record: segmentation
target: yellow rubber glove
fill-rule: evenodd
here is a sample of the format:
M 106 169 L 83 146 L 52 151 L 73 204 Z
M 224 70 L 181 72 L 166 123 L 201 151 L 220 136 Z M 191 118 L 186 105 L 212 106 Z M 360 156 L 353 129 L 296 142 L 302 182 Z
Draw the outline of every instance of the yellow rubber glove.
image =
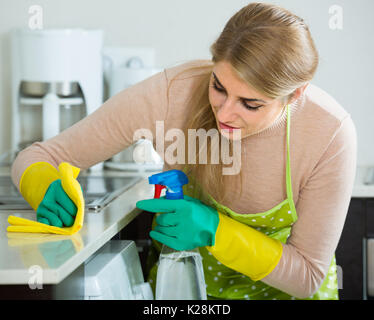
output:
M 213 255 L 216 259 L 226 266 L 243 274 L 248 276 L 254 281 L 260 280 L 269 274 L 277 265 L 281 257 L 283 248 L 280 241 L 273 239 L 258 231 L 223 214 L 218 212 L 219 218 L 219 222 L 216 233 L 214 246 L 208 246 L 206 247 Z
M 61 179 L 62 186 L 65 192 L 77 207 L 77 212 L 73 226 L 61 228 L 14 216 L 8 216 L 8 222 L 11 226 L 7 228 L 7 232 L 22 232 L 45 233 L 50 233 L 68 235 L 73 234 L 80 230 L 83 225 L 84 217 L 84 209 L 85 205 L 82 190 L 80 185 L 76 179 L 79 174 L 80 169 L 65 162 L 61 163 L 58 170 L 54 168 L 51 164 L 44 162 L 37 162 L 26 169 L 20 181 L 20 189 L 21 193 L 25 199 L 32 207 L 36 211 L 46 192 L 50 184 L 57 179 Z

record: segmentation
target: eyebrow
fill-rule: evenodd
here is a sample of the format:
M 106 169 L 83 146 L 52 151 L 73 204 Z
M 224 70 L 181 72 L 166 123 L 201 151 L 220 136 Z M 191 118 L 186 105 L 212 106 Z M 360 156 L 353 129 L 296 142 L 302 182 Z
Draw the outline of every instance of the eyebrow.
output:
M 266 101 L 259 99 L 248 98 L 240 97 L 240 99 L 247 101 L 259 101 L 264 103 L 268 103 Z M 224 88 L 224 87 L 219 80 L 214 72 L 212 72 L 214 78 L 217 83 L 223 88 Z

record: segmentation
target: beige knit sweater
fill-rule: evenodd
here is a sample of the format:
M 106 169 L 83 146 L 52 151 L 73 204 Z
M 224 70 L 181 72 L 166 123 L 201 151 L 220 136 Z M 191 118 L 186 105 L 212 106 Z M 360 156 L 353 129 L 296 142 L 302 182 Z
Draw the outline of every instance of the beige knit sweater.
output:
M 283 248 L 283 253 L 279 263 L 275 268 L 263 281 L 268 284 L 298 298 L 305 298 L 316 292 L 324 279 L 338 243 L 347 213 L 354 181 L 356 166 L 356 131 L 350 115 L 329 95 L 317 86 L 310 84 L 302 97 L 291 105 L 290 155 L 291 159 L 292 187 L 298 218 L 292 228 L 291 235 Z M 136 129 L 149 128 L 155 137 L 156 120 L 164 121 L 164 130 L 171 128 L 182 128 L 185 122 L 186 102 L 201 74 L 196 69 L 180 76 L 172 83 L 169 92 L 167 87 L 173 77 L 190 65 L 205 65 L 208 61 L 195 61 L 171 68 L 125 90 L 109 99 L 96 111 L 57 136 L 44 142 L 37 142 L 19 153 L 12 167 L 12 178 L 15 185 L 19 187 L 20 178 L 27 167 L 36 161 L 46 161 L 57 167 L 60 162 L 65 161 L 84 169 L 88 168 L 111 157 L 133 143 L 133 135 Z M 236 181 L 234 175 L 229 188 L 229 200 L 223 204 L 238 213 L 257 213 L 267 211 L 287 198 L 285 169 L 286 153 L 286 125 L 287 115 L 284 111 L 270 127 L 243 139 L 241 149 L 244 156 L 241 165 L 243 180 L 243 192 L 240 199 L 236 190 Z

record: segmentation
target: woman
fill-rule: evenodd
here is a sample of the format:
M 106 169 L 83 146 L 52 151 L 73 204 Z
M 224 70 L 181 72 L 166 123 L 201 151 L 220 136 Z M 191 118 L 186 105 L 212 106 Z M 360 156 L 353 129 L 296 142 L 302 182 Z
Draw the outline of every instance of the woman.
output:
M 84 169 L 109 158 L 133 143 L 132 138 L 137 129 L 147 128 L 156 136 L 156 121 L 163 121 L 165 131 L 172 128 L 187 130 L 192 128 L 219 129 L 219 139 L 235 143 L 235 133 L 240 133 L 241 155 L 241 168 L 238 174 L 222 175 L 223 163 L 209 163 L 165 164 L 164 170 L 175 168 L 185 170 L 191 182 L 185 190 L 186 198 L 182 200 L 151 199 L 138 202 L 137 206 L 147 211 L 166 212 L 157 217 L 151 237 L 179 250 L 199 247 L 203 260 L 208 298 L 216 299 L 338 299 L 336 267 L 334 254 L 344 223 L 352 191 L 356 165 L 356 131 L 349 114 L 328 94 L 310 82 L 318 67 L 318 54 L 308 28 L 301 18 L 278 6 L 261 3 L 251 3 L 233 16 L 211 48 L 212 61 L 195 61 L 169 69 L 121 92 L 107 101 L 95 112 L 54 138 L 41 143 L 37 142 L 19 154 L 12 168 L 13 181 L 27 200 L 36 208 L 38 221 L 55 225 L 70 225 L 74 219 L 74 210 L 61 208 L 52 209 L 44 199 L 63 189 L 55 178 L 38 179 L 38 188 L 27 182 L 54 170 L 63 161 Z M 210 153 L 218 149 L 212 139 L 195 151 L 198 159 L 203 149 Z M 160 244 L 155 241 L 153 253 L 157 256 Z M 156 265 L 150 271 L 150 280 L 155 279 Z

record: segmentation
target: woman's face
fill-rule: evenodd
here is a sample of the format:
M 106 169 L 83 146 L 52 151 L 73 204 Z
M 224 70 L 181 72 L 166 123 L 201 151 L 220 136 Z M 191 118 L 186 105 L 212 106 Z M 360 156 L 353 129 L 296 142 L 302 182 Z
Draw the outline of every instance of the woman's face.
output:
M 220 130 L 221 134 L 230 139 L 236 140 L 233 132 L 240 129 L 241 139 L 270 126 L 280 114 L 284 107 L 279 100 L 274 99 L 270 99 L 258 93 L 237 76 L 229 63 L 225 61 L 221 61 L 214 65 L 209 86 L 209 100 L 216 119 L 218 129 Z

